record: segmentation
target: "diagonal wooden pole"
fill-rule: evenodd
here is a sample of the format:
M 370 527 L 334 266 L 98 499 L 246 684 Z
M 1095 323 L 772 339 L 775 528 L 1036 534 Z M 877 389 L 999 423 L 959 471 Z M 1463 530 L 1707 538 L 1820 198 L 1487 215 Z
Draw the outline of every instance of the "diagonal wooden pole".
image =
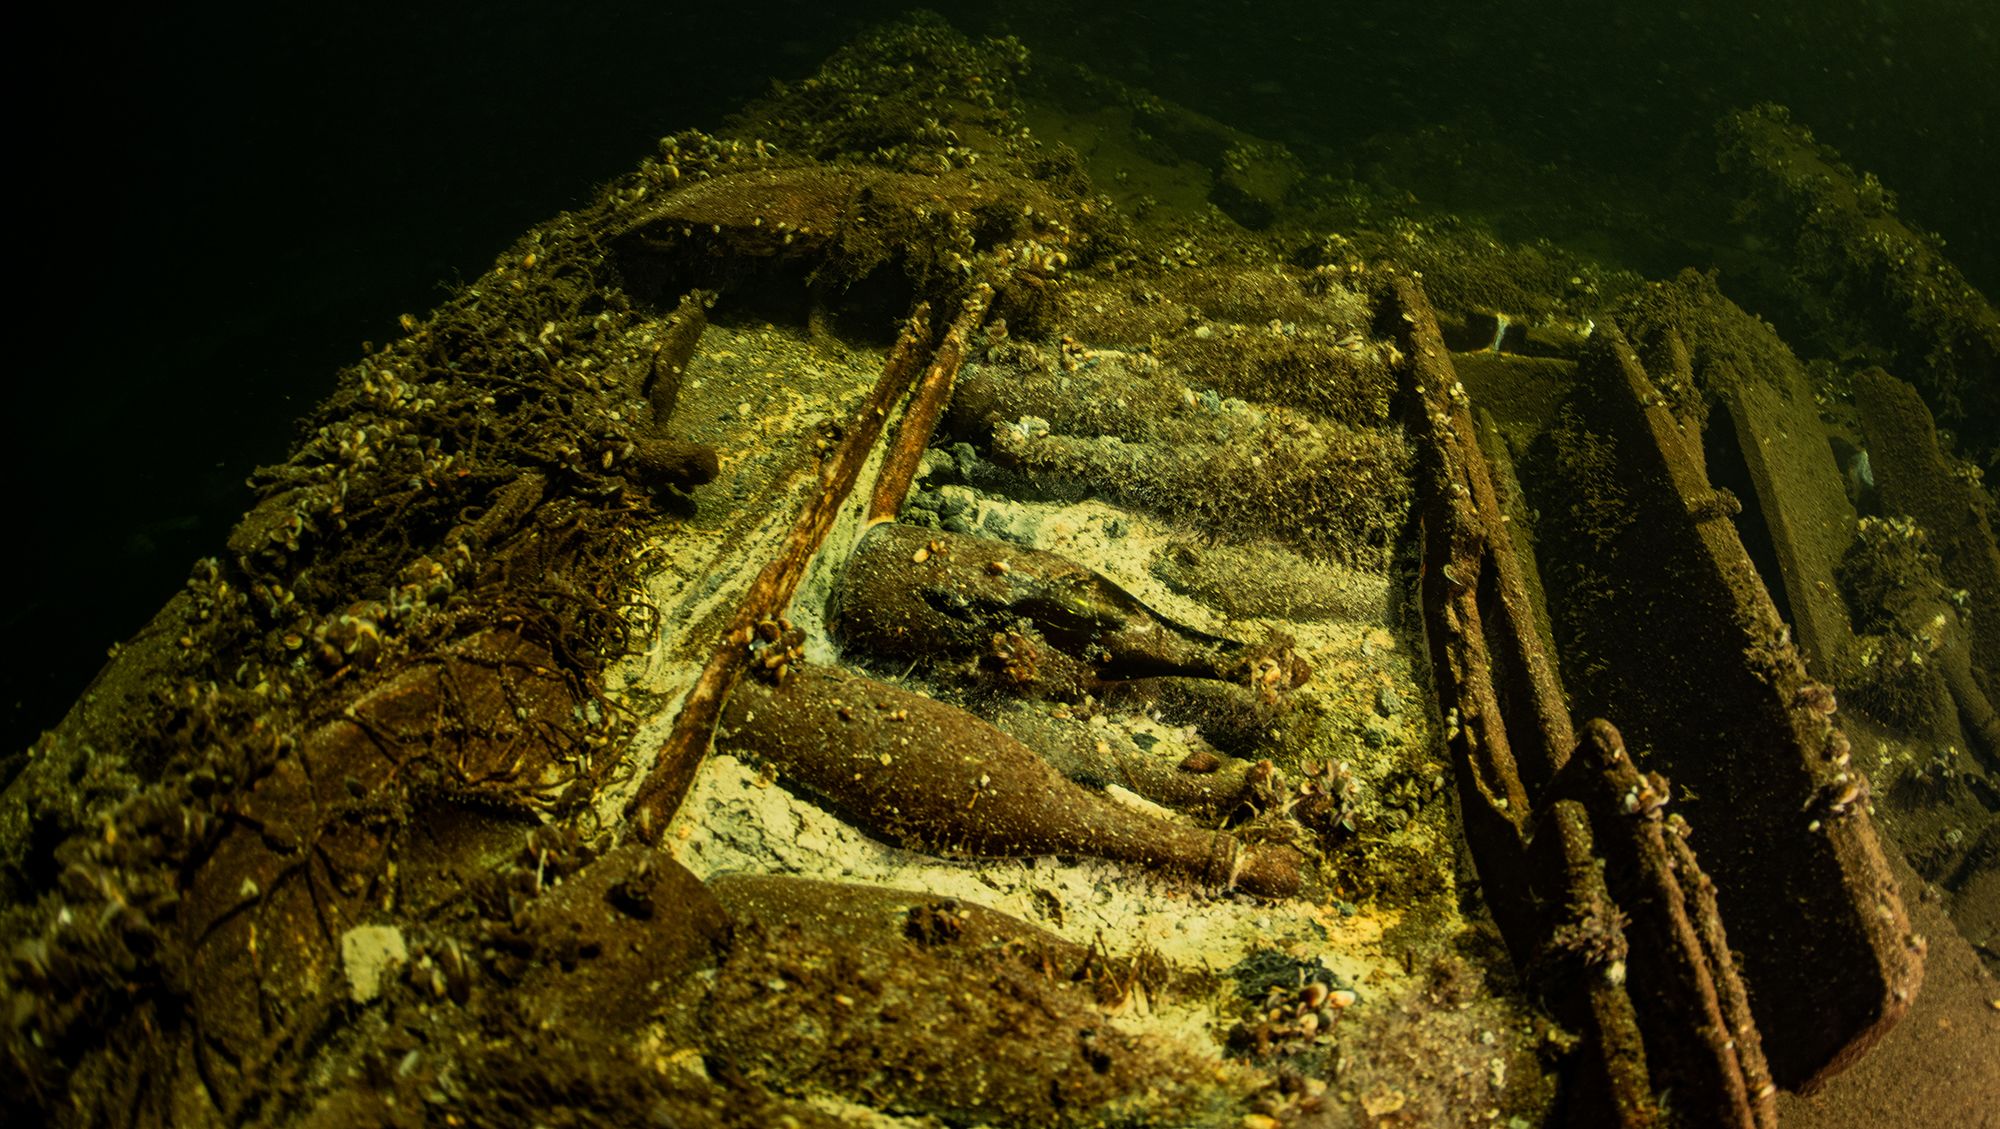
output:
M 918 308 L 904 328 L 875 385 L 849 425 L 845 438 L 822 470 L 820 489 L 801 511 L 783 545 L 752 582 L 719 645 L 698 678 L 652 768 L 625 811 L 628 824 L 641 840 L 656 845 L 691 787 L 729 693 L 748 664 L 758 623 L 779 616 L 786 609 L 814 553 L 824 541 L 883 431 L 890 412 L 915 379 L 930 336 L 928 302 Z M 946 398 L 967 338 L 983 318 L 991 300 L 991 289 L 981 284 L 968 299 L 936 354 L 942 358 L 949 349 L 954 357 L 945 376 Z M 930 431 L 904 424 L 903 432 L 921 431 L 917 459 Z
M 909 318 L 871 392 L 857 410 L 839 447 L 822 468 L 819 488 L 800 513 L 783 545 L 753 580 L 720 643 L 687 696 L 671 732 L 647 776 L 626 809 L 627 823 L 641 840 L 656 845 L 686 795 L 708 747 L 726 697 L 748 661 L 757 623 L 782 612 L 873 448 L 895 403 L 903 396 L 921 363 L 929 337 L 929 305 L 925 302 Z

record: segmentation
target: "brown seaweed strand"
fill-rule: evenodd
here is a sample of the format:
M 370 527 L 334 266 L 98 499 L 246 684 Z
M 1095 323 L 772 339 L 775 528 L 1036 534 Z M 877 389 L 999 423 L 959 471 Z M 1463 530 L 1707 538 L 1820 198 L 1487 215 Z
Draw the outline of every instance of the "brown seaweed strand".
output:
M 920 304 L 905 325 L 875 385 L 849 424 L 843 441 L 821 471 L 821 488 L 805 505 L 781 548 L 754 579 L 721 641 L 690 692 L 651 769 L 625 812 L 639 839 L 655 846 L 690 789 L 727 695 L 747 663 L 757 622 L 779 615 L 788 604 L 811 557 L 822 542 L 880 436 L 891 408 L 905 394 L 922 360 L 929 337 L 929 302 Z
M 876 480 L 867 516 L 868 525 L 894 520 L 921 464 L 922 457 L 953 394 L 956 377 L 965 357 L 969 334 L 982 323 L 995 295 L 991 286 L 982 282 L 968 295 L 958 316 L 937 349 L 895 431 L 887 458 Z

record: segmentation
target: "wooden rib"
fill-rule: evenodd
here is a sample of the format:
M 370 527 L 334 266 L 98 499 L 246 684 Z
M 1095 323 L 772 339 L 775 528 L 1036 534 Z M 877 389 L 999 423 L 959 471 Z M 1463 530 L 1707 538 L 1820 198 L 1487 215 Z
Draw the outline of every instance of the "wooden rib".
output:
M 1855 770 L 1830 758 L 1832 693 L 1813 682 L 1724 505 L 1690 453 L 1692 445 L 1616 325 L 1601 327 L 1578 375 L 1597 393 L 1593 411 L 1617 446 L 1635 517 L 1616 614 L 1645 629 L 1629 631 L 1617 661 L 1640 673 L 1673 662 L 1700 673 L 1699 679 L 1654 679 L 1647 694 L 1621 702 L 1619 723 L 1649 750 L 1650 762 L 1685 790 L 1715 800 L 1683 809 L 1702 843 L 1702 861 L 1737 944 L 1770 1074 L 1779 1086 L 1808 1094 L 1855 1060 L 1903 1017 L 1923 975 L 1896 881 L 1881 850 Z
M 1497 922 L 1518 962 L 1531 960 L 1543 932 L 1524 863 L 1532 804 L 1516 758 L 1516 747 L 1544 767 L 1566 753 L 1574 738 L 1551 673 L 1546 694 L 1533 695 L 1533 719 L 1503 713 L 1503 702 L 1511 699 L 1520 715 L 1522 695 L 1503 695 L 1490 632 L 1508 635 L 1510 626 L 1532 623 L 1479 598 L 1497 584 L 1507 595 L 1509 572 L 1486 573 L 1511 563 L 1511 543 L 1491 531 L 1500 511 L 1484 461 L 1473 441 L 1472 422 L 1430 304 L 1414 279 L 1393 278 L 1382 320 L 1403 355 L 1403 391 L 1419 453 L 1418 481 L 1422 564 L 1419 591 L 1441 710 L 1456 713 L 1457 729 L 1446 738 L 1456 769 L 1465 831 Z M 1531 630 L 1523 630 L 1513 671 L 1547 670 Z M 1489 629 L 1486 613 L 1498 611 Z
M 1538 977 L 1558 1012 L 1590 1033 L 1572 1074 L 1577 1122 L 1643 1129 L 1664 1119 L 1651 1093 L 1665 1080 L 1690 1095 L 1707 1123 L 1750 1129 L 1768 1126 L 1772 1090 L 1749 1018 L 1729 1003 L 1743 991 L 1727 947 L 1711 903 L 1685 903 L 1672 879 L 1675 864 L 1707 889 L 1691 853 L 1670 858 L 1658 822 L 1633 821 L 1618 805 L 1637 777 L 1610 725 L 1591 724 L 1592 747 L 1616 748 L 1616 756 L 1572 757 L 1576 730 L 1562 695 L 1553 660 L 1537 632 L 1523 567 L 1502 520 L 1488 465 L 1475 440 L 1471 413 L 1426 297 L 1413 279 L 1393 279 L 1383 325 L 1405 355 L 1404 391 L 1420 446 L 1421 598 L 1441 707 L 1456 710 L 1458 726 L 1448 740 L 1457 770 L 1464 827 L 1494 916 L 1518 963 Z M 1576 913 L 1586 916 L 1590 931 L 1660 983 L 1636 994 L 1625 980 L 1563 958 Z M 1617 902 L 1598 863 L 1609 855 L 1622 860 Z M 1749 1034 L 1750 1066 L 1739 1054 L 1745 1043 L 1732 1032 Z M 1617 925 L 1626 910 L 1634 913 L 1630 930 Z M 1610 779 L 1599 768 L 1613 759 Z
M 1714 896 L 1713 882 L 1699 866 L 1686 840 L 1691 833 L 1689 825 L 1678 815 L 1668 816 L 1665 842 L 1672 855 L 1672 871 L 1686 900 L 1685 913 L 1695 928 L 1711 969 L 1716 971 L 1714 983 L 1720 1007 L 1738 1059 L 1758 1129 L 1776 1129 L 1776 1089 L 1749 1006 L 1747 990 L 1737 972 Z
M 1721 997 L 1743 992 L 1725 941 L 1715 950 L 1702 940 L 1701 903 L 1689 898 L 1683 880 L 1699 887 L 1708 881 L 1677 832 L 1668 830 L 1659 810 L 1666 797 L 1639 799 L 1657 783 L 1641 776 L 1615 727 L 1600 718 L 1584 723 L 1579 747 L 1554 785 L 1557 791 L 1575 796 L 1589 813 L 1594 854 L 1602 861 L 1605 886 L 1630 917 L 1624 931 L 1629 943 L 1627 989 L 1635 1008 L 1656 1090 L 1672 1090 L 1674 1108 L 1693 1123 L 1749 1129 L 1768 1123 L 1774 1101 L 1754 1025 L 1744 1021 L 1748 1039 L 1739 1038 Z M 1705 922 L 1713 937 L 1723 938 L 1719 913 Z M 1757 1050 L 1755 1070 L 1746 1070 L 1740 1051 Z M 1683 848 L 1677 855 L 1668 839 Z
M 867 525 L 894 520 L 911 485 L 939 421 L 952 396 L 956 376 L 964 360 L 970 333 L 982 323 L 993 297 L 992 286 L 982 283 L 967 297 L 958 316 L 935 353 L 895 431 L 888 457 L 876 481 L 867 516 Z
M 1633 1001 L 1609 963 L 1629 956 L 1623 911 L 1610 895 L 1594 847 L 1589 813 L 1580 801 L 1559 798 L 1547 806 L 1530 849 L 1529 863 L 1545 893 L 1551 923 L 1597 940 L 1599 964 L 1563 959 L 1553 944 L 1543 951 L 1544 966 L 1536 975 L 1559 1017 L 1584 1038 L 1567 1077 L 1565 1098 L 1572 1111 L 1567 1126 L 1600 1125 L 1610 1129 L 1657 1129 L 1664 1119 L 1654 1096 L 1644 1040 Z
M 709 744 L 726 697 L 747 663 L 756 626 L 761 620 L 779 615 L 786 608 L 811 558 L 825 538 L 883 430 L 890 411 L 910 387 L 929 339 L 929 305 L 920 305 L 905 326 L 876 383 L 848 425 L 845 438 L 820 473 L 820 489 L 804 506 L 782 546 L 752 582 L 720 643 L 692 688 L 650 771 L 625 811 L 636 836 L 655 845 L 685 798 Z
M 1487 788 L 1514 805 L 1519 822 L 1526 794 L 1545 786 L 1567 758 L 1577 741 L 1554 664 L 1536 629 L 1529 587 L 1507 530 L 1489 467 L 1475 440 L 1476 425 L 1426 295 L 1414 279 L 1398 276 L 1392 282 L 1388 331 L 1406 355 L 1406 387 L 1428 465 L 1424 521 L 1434 540 L 1426 549 L 1425 567 L 1442 615 L 1447 603 L 1481 653 L 1465 692 L 1476 699 L 1472 713 L 1461 707 L 1461 729 L 1485 740 L 1475 756 Z M 1484 631 L 1470 631 L 1481 620 L 1488 620 Z M 1506 707 L 1507 716 L 1486 712 Z

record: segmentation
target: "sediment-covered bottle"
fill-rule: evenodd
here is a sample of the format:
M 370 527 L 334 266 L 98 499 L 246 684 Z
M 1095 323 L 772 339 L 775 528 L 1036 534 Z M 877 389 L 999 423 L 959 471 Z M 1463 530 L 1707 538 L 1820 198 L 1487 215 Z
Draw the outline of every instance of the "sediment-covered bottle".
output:
M 1310 669 L 1288 653 L 1282 656 L 1175 623 L 1103 576 L 1057 554 L 1020 548 L 990 539 L 886 523 L 868 532 L 850 560 L 837 595 L 836 629 L 846 647 L 880 658 L 919 661 L 928 669 L 972 663 L 994 683 L 1027 695 L 1073 700 L 1110 680 L 1176 675 L 1249 682 L 1263 659 L 1276 663 L 1287 688 L 1303 682 Z
M 1243 818 L 1277 806 L 1281 781 L 1271 763 L 1223 755 L 1193 733 L 1171 744 L 1172 755 L 1162 755 L 1163 749 L 1144 749 L 1117 726 L 1103 724 L 1103 714 L 1089 720 L 1063 705 L 1022 701 L 999 703 L 990 715 L 995 727 L 1025 744 L 1072 781 L 1097 788 L 1120 786 L 1146 799 L 1207 820 Z
M 1213 886 L 1272 896 L 1290 895 L 1301 887 L 1300 852 L 1284 844 L 1244 842 L 1229 834 L 1180 824 L 1143 812 L 1071 782 L 1024 745 L 965 711 L 878 681 L 827 668 L 797 664 L 781 686 L 748 679 L 732 695 L 717 736 L 717 749 L 770 766 L 864 830 L 902 846 L 948 855 L 1019 856 L 1078 854 L 1129 862 Z

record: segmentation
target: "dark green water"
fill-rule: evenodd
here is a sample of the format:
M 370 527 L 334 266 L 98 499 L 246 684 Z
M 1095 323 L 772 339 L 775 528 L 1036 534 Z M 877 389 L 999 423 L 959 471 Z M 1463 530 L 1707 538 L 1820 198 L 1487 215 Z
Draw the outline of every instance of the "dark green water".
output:
M 33 47 L 57 73 L 22 88 L 24 208 L 15 263 L 34 295 L 20 320 L 7 445 L 15 562 L 1 690 L 7 748 L 21 748 L 62 713 L 114 641 L 129 635 L 179 586 L 194 558 L 216 552 L 248 500 L 242 478 L 291 443 L 291 421 L 330 389 L 333 369 L 438 297 L 438 281 L 475 276 L 520 230 L 581 199 L 673 129 L 713 126 L 774 77 L 799 78 L 861 26 L 904 10 L 898 3 L 807 5 L 756 1 L 727 5 L 356 4 L 304 11 L 108 17 L 78 9 Z M 1697 187 L 1714 161 L 1707 131 L 1721 111 L 1766 99 L 1786 103 L 1825 140 L 1898 192 L 1908 220 L 1946 235 L 1954 260 L 1990 294 L 2000 286 L 2000 217 L 1989 201 L 2000 172 L 1999 10 L 1975 2 L 1586 5 L 1212 3 L 1117 6 L 1030 1 L 936 7 L 969 32 L 1018 34 L 1042 60 L 1063 56 L 1293 148 L 1312 170 L 1362 177 L 1422 176 L 1429 205 L 1481 215 L 1506 235 L 1525 239 L 1557 212 L 1617 212 L 1607 252 L 1648 273 L 1709 264 L 1688 259 L 1715 216 L 1675 214 L 1651 241 L 1634 237 L 1629 217 L 1646 212 L 1653 189 Z M 1505 158 L 1487 169 L 1437 169 L 1408 138 L 1428 126 L 1484 141 Z M 1547 181 L 1492 171 L 1544 169 Z

